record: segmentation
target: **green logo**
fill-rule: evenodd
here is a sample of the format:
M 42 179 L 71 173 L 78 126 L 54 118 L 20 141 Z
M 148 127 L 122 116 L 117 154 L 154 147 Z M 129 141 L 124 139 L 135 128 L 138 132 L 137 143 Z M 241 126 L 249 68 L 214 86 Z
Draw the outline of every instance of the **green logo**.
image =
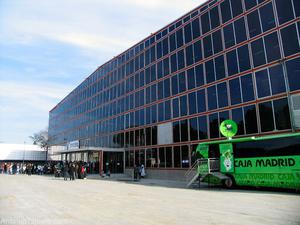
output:
M 236 135 L 236 134 L 238 130 L 237 125 L 234 121 L 230 120 L 226 120 L 222 122 L 219 129 L 222 135 L 228 138 L 230 138 Z

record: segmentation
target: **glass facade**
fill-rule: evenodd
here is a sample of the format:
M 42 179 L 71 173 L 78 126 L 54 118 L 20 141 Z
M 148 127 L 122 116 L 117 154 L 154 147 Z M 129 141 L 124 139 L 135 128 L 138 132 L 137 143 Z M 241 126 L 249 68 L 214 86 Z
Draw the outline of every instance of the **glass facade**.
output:
M 206 3 L 142 41 L 100 67 L 77 87 L 54 108 L 50 111 L 49 122 L 49 133 L 51 145 L 64 145 L 69 141 L 79 140 L 81 147 L 125 148 L 125 165 L 129 168 L 144 162 L 147 168 L 186 168 L 192 165 L 191 153 L 199 142 L 221 137 L 218 128 L 221 122 L 226 119 L 232 119 L 238 123 L 238 135 L 249 135 L 282 132 L 292 129 L 288 96 L 300 92 L 300 10 L 298 0 L 228 0 L 220 1 L 214 0 Z M 161 142 L 159 134 L 161 124 L 171 124 L 172 141 L 167 143 Z

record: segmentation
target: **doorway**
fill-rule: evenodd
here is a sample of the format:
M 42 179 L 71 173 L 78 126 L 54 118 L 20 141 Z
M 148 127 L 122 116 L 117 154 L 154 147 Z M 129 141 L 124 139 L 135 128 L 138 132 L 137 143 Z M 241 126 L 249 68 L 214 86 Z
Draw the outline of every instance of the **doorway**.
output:
M 124 171 L 124 166 L 123 162 L 124 153 L 122 152 L 104 152 L 103 155 L 103 167 L 104 173 L 107 173 L 108 169 L 109 170 L 111 174 L 119 173 L 123 173 Z

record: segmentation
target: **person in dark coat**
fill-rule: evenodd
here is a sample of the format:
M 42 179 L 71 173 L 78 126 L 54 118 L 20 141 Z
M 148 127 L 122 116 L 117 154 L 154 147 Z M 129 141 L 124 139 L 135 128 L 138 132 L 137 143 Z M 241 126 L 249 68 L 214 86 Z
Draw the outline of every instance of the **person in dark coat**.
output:
M 63 169 L 64 176 L 64 180 L 67 180 L 68 175 L 69 171 L 69 167 L 67 163 L 65 163 L 65 165 Z
M 70 180 L 75 180 L 75 167 L 74 163 L 71 163 L 70 168 L 69 166 L 70 176 Z

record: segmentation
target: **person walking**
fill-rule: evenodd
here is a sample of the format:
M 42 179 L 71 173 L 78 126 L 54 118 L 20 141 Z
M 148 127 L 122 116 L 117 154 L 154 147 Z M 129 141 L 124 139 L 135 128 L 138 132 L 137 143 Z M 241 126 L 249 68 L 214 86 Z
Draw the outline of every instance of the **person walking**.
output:
M 144 166 L 142 163 L 141 168 L 141 176 L 143 179 L 146 175 Z

